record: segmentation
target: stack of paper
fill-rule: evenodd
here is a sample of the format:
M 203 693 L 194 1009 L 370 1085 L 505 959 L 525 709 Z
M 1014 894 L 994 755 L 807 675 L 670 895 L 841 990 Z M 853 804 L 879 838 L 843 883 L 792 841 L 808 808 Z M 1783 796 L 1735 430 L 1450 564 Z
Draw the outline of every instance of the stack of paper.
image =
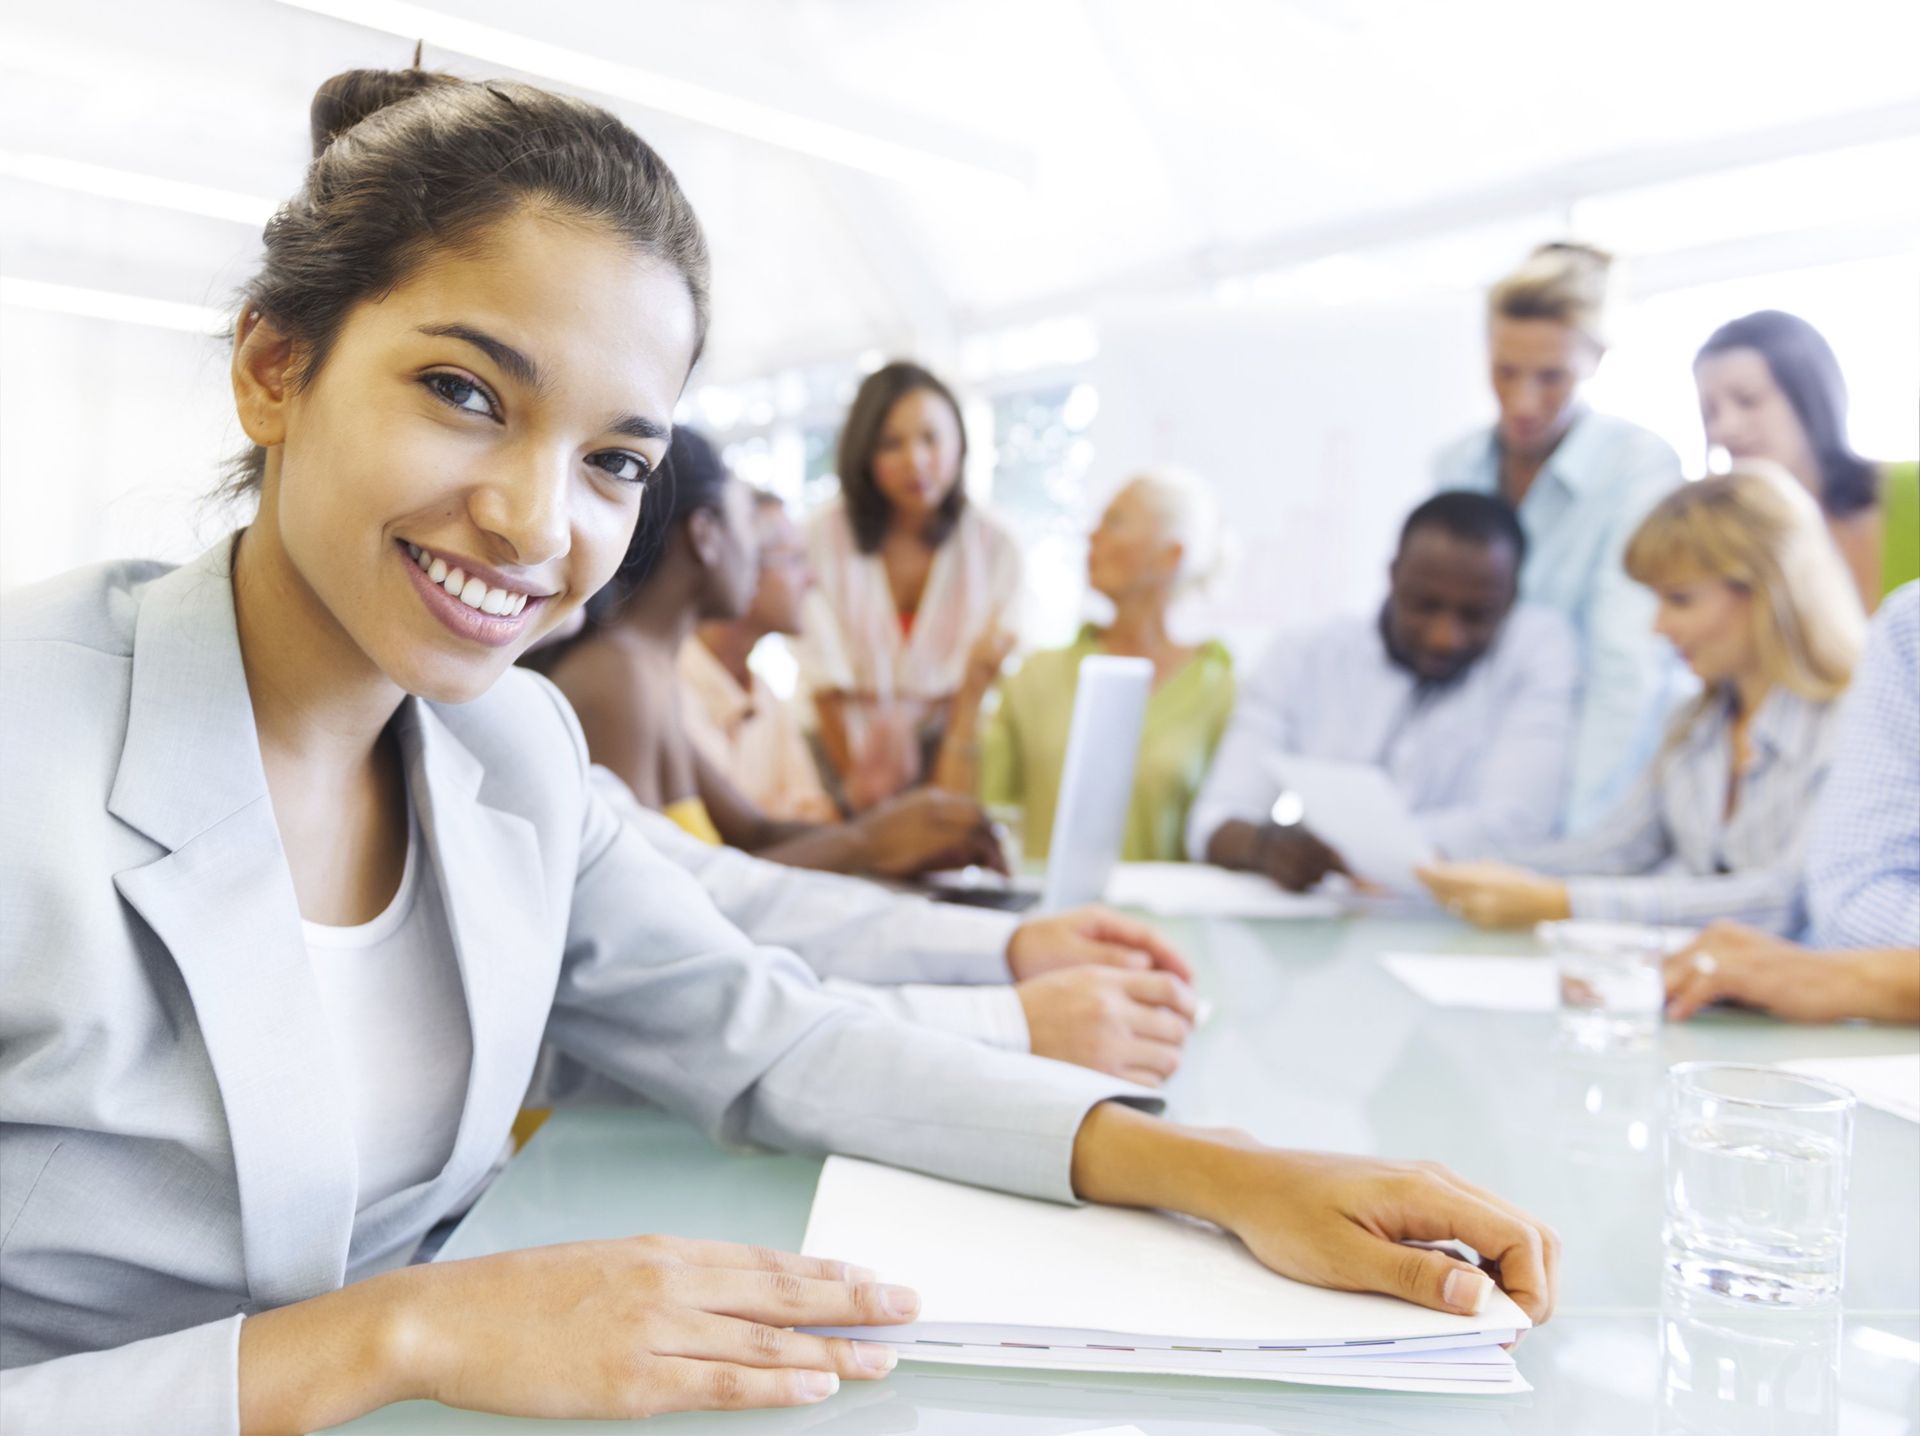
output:
M 1267 1270 L 1236 1239 L 1208 1225 L 1158 1213 L 1095 1206 L 1071 1207 L 995 1193 L 837 1156 L 824 1165 L 804 1244 L 806 1254 L 852 1262 L 920 1292 L 921 1318 L 908 1326 L 835 1330 L 829 1333 L 894 1344 L 902 1360 L 954 1365 L 1231 1377 L 1403 1391 L 1494 1394 L 1529 1391 L 1503 1347 L 1530 1321 L 1497 1289 L 1477 1317 L 1451 1316 L 1385 1296 L 1329 1291 L 1288 1280 Z
M 1328 896 L 1291 894 L 1262 875 L 1229 871 L 1204 863 L 1119 863 L 1110 875 L 1104 897 L 1109 904 L 1136 908 L 1164 917 L 1275 919 L 1337 917 L 1344 911 L 1340 904 Z

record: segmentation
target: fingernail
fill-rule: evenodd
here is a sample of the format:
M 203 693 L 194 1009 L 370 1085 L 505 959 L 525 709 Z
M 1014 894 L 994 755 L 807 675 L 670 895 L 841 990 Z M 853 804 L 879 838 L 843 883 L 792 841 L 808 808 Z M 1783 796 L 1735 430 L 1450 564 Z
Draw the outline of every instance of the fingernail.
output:
M 882 1373 L 892 1370 L 897 1363 L 898 1357 L 894 1349 L 884 1344 L 868 1342 L 854 1342 L 853 1348 L 857 1363 L 865 1369 Z
M 824 1400 L 837 1392 L 839 1385 L 839 1377 L 831 1372 L 808 1371 L 800 1373 L 800 1392 L 803 1398 L 809 1400 Z
M 919 1300 L 916 1292 L 911 1288 L 890 1285 L 881 1287 L 879 1293 L 882 1306 L 889 1314 L 902 1317 L 909 1317 L 915 1314 L 919 1307 Z
M 1493 1284 L 1486 1274 L 1456 1267 L 1448 1274 L 1443 1287 L 1443 1300 L 1448 1307 L 1470 1314 L 1478 1314 Z

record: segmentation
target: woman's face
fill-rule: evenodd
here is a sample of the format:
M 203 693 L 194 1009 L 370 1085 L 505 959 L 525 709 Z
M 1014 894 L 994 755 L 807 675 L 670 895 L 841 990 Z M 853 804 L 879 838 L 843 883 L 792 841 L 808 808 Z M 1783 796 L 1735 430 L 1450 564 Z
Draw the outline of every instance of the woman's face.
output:
M 1090 587 L 1113 601 L 1142 588 L 1169 586 L 1177 573 L 1181 555 L 1179 544 L 1171 539 L 1166 515 L 1149 490 L 1138 482 L 1125 486 L 1108 505 L 1089 540 L 1087 565 Z
M 1725 449 L 1732 460 L 1762 459 L 1783 465 L 1817 496 L 1821 485 L 1821 470 L 1802 423 L 1783 389 L 1779 386 L 1764 355 L 1757 349 L 1742 347 L 1704 355 L 1694 369 L 1705 435 L 1709 445 Z
M 958 415 L 937 392 L 918 388 L 895 401 L 888 412 L 877 439 L 871 463 L 874 483 L 899 520 L 910 526 L 925 522 L 940 507 L 960 478 L 962 431 Z
M 700 544 L 707 575 L 701 618 L 729 621 L 740 619 L 752 603 L 758 578 L 759 544 L 751 489 L 737 478 L 728 477 L 718 505 L 705 513 L 707 532 Z
M 1547 319 L 1516 319 L 1494 316 L 1488 325 L 1490 378 L 1499 410 L 1498 427 L 1503 448 L 1510 454 L 1527 461 L 1540 461 L 1552 452 L 1572 423 L 1578 387 L 1594 374 L 1600 358 L 1600 349 L 1570 325 Z
M 405 284 L 352 310 L 317 375 L 300 391 L 274 384 L 271 362 L 250 357 L 245 336 L 236 359 L 236 386 L 247 432 L 270 449 L 262 507 L 295 579 L 291 602 L 307 602 L 400 689 L 455 703 L 479 696 L 530 645 L 559 626 L 615 572 L 636 522 L 646 481 L 665 453 L 673 409 L 690 366 L 696 328 L 684 277 L 598 228 L 523 213 L 499 224 L 473 252 L 437 254 Z
M 1667 639 L 1705 686 L 1737 679 L 1753 671 L 1758 659 L 1752 624 L 1752 594 L 1746 589 L 1716 577 L 1693 575 L 1654 586 L 1659 603 L 1654 630 Z

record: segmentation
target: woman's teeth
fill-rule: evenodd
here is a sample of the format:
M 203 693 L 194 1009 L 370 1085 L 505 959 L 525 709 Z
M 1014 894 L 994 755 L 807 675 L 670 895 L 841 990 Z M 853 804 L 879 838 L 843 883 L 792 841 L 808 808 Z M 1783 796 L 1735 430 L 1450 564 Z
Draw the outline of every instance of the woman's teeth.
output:
M 415 564 L 425 572 L 431 581 L 470 607 L 492 616 L 514 617 L 523 611 L 529 594 L 501 588 L 490 587 L 480 578 L 467 576 L 460 568 L 450 568 L 442 559 L 430 555 L 417 546 L 409 543 L 407 549 Z

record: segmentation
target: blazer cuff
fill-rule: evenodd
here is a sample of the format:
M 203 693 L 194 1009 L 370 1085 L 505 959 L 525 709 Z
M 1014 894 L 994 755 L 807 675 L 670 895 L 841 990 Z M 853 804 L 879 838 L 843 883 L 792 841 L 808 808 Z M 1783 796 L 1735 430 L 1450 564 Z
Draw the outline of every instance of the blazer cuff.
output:
M 115 1433 L 164 1430 L 223 1436 L 239 1436 L 238 1345 L 243 1316 L 237 1316 L 100 1351 L 86 1352 L 0 1372 L 0 1422 L 8 1433 Z

